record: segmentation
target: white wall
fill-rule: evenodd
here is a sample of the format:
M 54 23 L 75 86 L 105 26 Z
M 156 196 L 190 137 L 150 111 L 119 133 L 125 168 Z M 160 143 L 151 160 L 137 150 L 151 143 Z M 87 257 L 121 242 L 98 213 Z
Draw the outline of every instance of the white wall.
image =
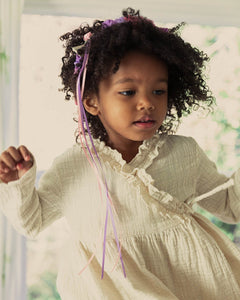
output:
M 203 24 L 215 26 L 233 26 L 240 27 L 240 0 L 203 0 L 199 1 L 195 0 L 130 0 L 115 1 L 111 0 L 102 0 L 104 1 L 95 0 L 25 0 L 24 13 L 31 14 L 42 14 L 74 16 L 97 18 L 115 18 L 119 16 L 123 8 L 130 6 L 141 10 L 142 15 L 146 16 L 157 22 L 164 23 L 178 23 L 182 21 L 193 24 Z

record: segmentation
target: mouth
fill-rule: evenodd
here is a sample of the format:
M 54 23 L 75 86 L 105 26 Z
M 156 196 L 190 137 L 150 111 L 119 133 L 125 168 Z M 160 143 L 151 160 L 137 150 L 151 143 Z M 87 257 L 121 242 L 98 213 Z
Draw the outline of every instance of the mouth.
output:
M 138 120 L 133 122 L 134 125 L 140 128 L 150 128 L 154 127 L 154 126 L 156 122 L 156 121 L 152 119 L 149 117 L 144 117 Z

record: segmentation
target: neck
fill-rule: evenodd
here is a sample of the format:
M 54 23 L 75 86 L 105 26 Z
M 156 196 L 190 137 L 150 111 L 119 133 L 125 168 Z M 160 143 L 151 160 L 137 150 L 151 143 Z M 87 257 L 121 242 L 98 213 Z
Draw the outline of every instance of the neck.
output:
M 126 144 L 122 145 L 117 145 L 110 142 L 108 145 L 109 146 L 113 149 L 116 149 L 122 156 L 124 160 L 128 163 L 137 155 L 139 146 L 142 144 L 142 141 L 138 142 L 130 142 L 127 146 Z
M 118 151 L 122 154 L 123 159 L 128 163 L 137 155 L 138 151 L 138 149 L 135 151 L 130 151 L 132 152 L 126 151 L 127 152 L 121 151 L 122 152 Z

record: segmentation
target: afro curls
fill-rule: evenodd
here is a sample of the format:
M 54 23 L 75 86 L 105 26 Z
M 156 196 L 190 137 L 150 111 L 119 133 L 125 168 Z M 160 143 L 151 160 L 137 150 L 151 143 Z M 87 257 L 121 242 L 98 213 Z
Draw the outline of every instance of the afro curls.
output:
M 104 26 L 103 21 L 97 20 L 91 26 L 84 24 L 77 29 L 61 36 L 59 40 L 64 41 L 65 54 L 61 61 L 63 63 L 60 76 L 64 87 L 62 89 L 65 93 L 65 99 L 69 100 L 72 95 L 76 98 L 76 83 L 78 74 L 74 72 L 76 57 L 73 47 L 84 45 L 78 51 L 78 55 L 83 56 L 85 49 L 83 36 L 87 33 L 91 31 L 91 46 L 89 56 L 86 81 L 84 93 L 84 97 L 95 94 L 97 95 L 100 81 L 106 78 L 118 70 L 121 60 L 129 51 L 134 50 L 140 51 L 148 55 L 153 55 L 160 60 L 165 62 L 168 68 L 168 110 L 165 120 L 159 129 L 159 133 L 173 133 L 176 129 L 182 116 L 186 115 L 200 107 L 210 110 L 211 105 L 214 103 L 214 99 L 205 81 L 203 73 L 205 69 L 205 64 L 209 59 L 207 55 L 183 40 L 180 36 L 179 32 L 184 23 L 170 29 L 158 27 L 150 20 L 141 16 L 139 12 L 129 8 L 123 11 L 122 15 L 126 18 L 126 22 L 114 23 L 110 26 Z M 86 112 L 87 117 L 93 137 L 101 140 L 106 141 L 107 135 L 105 130 L 98 116 L 94 116 Z M 81 67 L 81 60 L 78 65 Z

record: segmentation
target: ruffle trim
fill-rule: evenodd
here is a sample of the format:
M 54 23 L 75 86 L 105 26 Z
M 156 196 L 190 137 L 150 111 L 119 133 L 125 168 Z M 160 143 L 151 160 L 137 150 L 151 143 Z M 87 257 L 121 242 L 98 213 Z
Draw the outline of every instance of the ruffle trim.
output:
M 106 167 L 109 167 L 125 178 L 126 178 L 129 183 L 136 188 L 138 192 L 155 213 L 157 211 L 168 218 L 172 218 L 175 214 L 186 214 L 193 213 L 193 210 L 187 205 L 179 201 L 165 191 L 158 190 L 154 185 L 154 181 L 151 175 L 146 172 L 146 170 L 153 162 L 155 158 L 159 155 L 159 151 L 166 141 L 168 135 L 163 135 L 155 134 L 151 139 L 145 140 L 139 148 L 138 152 L 131 162 L 128 163 L 123 159 L 121 154 L 116 150 L 106 146 L 105 142 L 98 140 L 94 140 L 94 144 L 98 154 Z
M 137 155 L 133 158 L 131 162 L 127 163 L 122 157 L 121 153 L 114 149 L 106 145 L 105 142 L 98 140 L 100 139 L 95 139 L 94 142 L 95 147 L 99 155 L 101 155 L 104 162 L 116 162 L 120 165 L 123 170 L 124 165 L 128 165 L 132 167 L 143 168 L 145 169 L 151 165 L 153 161 L 159 154 L 159 150 L 165 142 L 167 138 L 167 135 L 163 135 L 155 134 L 152 138 L 143 141 L 139 148 Z M 126 168 L 127 171 L 130 168 Z M 92 151 L 93 153 L 93 148 Z

